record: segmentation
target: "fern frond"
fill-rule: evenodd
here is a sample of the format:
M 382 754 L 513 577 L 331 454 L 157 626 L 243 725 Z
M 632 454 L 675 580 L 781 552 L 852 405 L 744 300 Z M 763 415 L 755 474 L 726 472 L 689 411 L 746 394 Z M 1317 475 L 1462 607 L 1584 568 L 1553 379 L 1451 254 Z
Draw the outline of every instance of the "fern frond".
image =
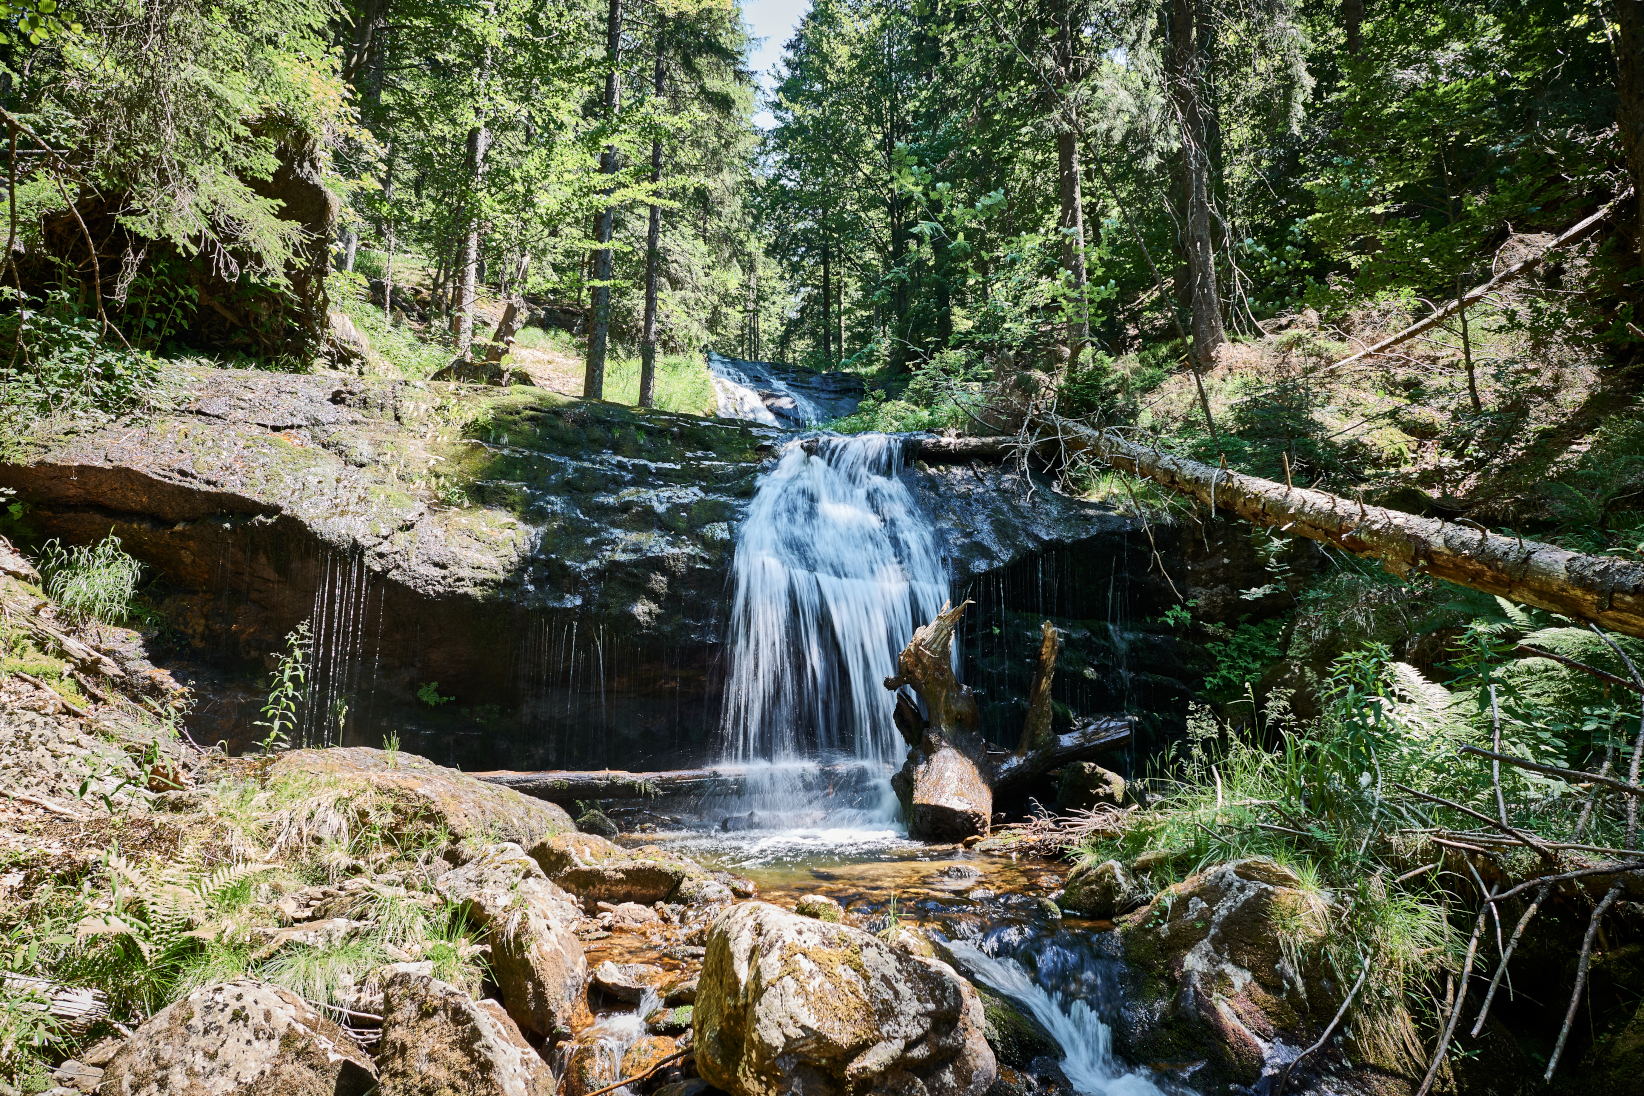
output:
M 1514 627 L 1523 632 L 1527 632 L 1536 630 L 1536 624 L 1528 612 L 1519 606 L 1497 595 L 1495 599 L 1504 616 L 1511 622 Z

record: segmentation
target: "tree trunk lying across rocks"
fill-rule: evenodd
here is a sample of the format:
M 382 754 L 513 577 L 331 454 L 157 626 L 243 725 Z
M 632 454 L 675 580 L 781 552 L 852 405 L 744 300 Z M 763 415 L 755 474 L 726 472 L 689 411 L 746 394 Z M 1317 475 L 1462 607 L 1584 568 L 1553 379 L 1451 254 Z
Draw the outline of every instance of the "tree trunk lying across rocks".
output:
M 746 789 L 749 771 L 739 768 L 697 768 L 648 772 L 633 772 L 618 770 L 579 771 L 561 770 L 537 771 L 490 771 L 469 774 L 481 780 L 509 788 L 533 797 L 562 804 L 601 800 L 634 801 L 712 797 L 738 798 Z M 856 773 L 860 766 L 846 764 L 819 767 L 824 776 L 835 772 L 843 776 Z
M 1476 525 L 1463 525 L 1368 505 L 1325 492 L 1295 487 L 1189 460 L 1053 414 L 1042 413 L 1033 417 L 1040 434 L 1035 449 L 1059 446 L 1064 456 L 1087 456 L 1265 526 L 1328 543 L 1360 556 L 1380 558 L 1388 571 L 1401 577 L 1419 571 L 1467 587 L 1590 622 L 1628 635 L 1644 637 L 1644 566 L 1605 556 L 1585 554 L 1518 537 L 1491 533 Z
M 1084 721 L 1067 734 L 1056 734 L 1051 724 L 1050 690 L 1058 647 L 1054 626 L 1044 622 L 1042 648 L 1022 737 L 1014 753 L 990 755 L 979 729 L 979 711 L 971 691 L 957 681 L 952 669 L 951 646 L 953 632 L 969 601 L 955 607 L 946 604 L 936 619 L 920 628 L 898 657 L 899 674 L 884 681 L 887 688 L 898 691 L 897 724 L 911 748 L 903 769 L 891 780 L 907 814 L 910 838 L 935 841 L 958 840 L 989 833 L 994 794 L 1017 789 L 1027 781 L 1060 766 L 1127 743 L 1132 733 L 1129 716 L 1106 716 Z M 928 719 L 922 718 L 900 689 L 910 685 L 923 699 Z

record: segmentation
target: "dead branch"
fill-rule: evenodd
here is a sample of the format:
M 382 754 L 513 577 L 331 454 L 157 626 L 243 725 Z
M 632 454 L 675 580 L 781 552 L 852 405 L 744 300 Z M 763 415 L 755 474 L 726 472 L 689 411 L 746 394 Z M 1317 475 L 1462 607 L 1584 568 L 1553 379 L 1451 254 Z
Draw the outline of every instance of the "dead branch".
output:
M 1554 251 L 1580 240 L 1589 234 L 1624 202 L 1632 198 L 1630 191 L 1567 230 L 1539 252 L 1516 263 L 1481 285 L 1445 305 L 1424 319 L 1377 343 L 1331 365 L 1325 367 L 1325 371 L 1335 370 L 1381 353 L 1435 327 L 1479 301 L 1502 285 L 1536 268 Z

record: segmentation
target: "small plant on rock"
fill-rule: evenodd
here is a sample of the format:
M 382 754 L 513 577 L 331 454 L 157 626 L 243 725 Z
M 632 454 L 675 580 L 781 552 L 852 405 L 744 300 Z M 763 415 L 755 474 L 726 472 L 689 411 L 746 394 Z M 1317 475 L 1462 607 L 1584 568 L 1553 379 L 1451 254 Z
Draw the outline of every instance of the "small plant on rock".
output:
M 129 618 L 142 564 L 121 549 L 121 540 L 112 534 L 95 547 L 64 547 L 55 539 L 44 545 L 39 568 L 44 577 L 46 594 L 57 601 L 62 610 L 79 622 L 96 621 L 105 624 L 120 623 Z
M 312 642 L 310 622 L 304 621 L 288 635 L 286 652 L 279 657 L 279 662 L 273 674 L 273 685 L 262 711 L 264 718 L 254 725 L 267 729 L 267 733 L 260 743 L 265 753 L 290 748 L 291 734 L 298 725 L 300 706 L 305 695 L 309 671 L 308 660 Z

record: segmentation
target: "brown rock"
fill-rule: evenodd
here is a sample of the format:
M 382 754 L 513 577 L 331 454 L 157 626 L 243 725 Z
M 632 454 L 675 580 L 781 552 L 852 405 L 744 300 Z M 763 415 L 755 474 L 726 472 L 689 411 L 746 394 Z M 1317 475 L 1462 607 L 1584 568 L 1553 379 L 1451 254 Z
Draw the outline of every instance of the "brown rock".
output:
M 510 1016 L 521 1028 L 547 1037 L 567 1034 L 586 976 L 586 960 L 574 927 L 581 916 L 574 902 L 544 877 L 538 865 L 515 844 L 505 843 L 489 847 L 464 866 L 443 874 L 436 882 L 436 890 L 449 901 L 458 904 L 475 923 L 487 929 L 491 949 L 491 969 Z
M 705 875 L 696 864 L 651 845 L 631 851 L 595 835 L 571 832 L 551 836 L 530 847 L 530 853 L 551 881 L 590 905 L 601 901 L 617 904 L 631 902 L 648 905 L 669 899 L 687 878 Z
M 1058 808 L 1065 811 L 1078 810 L 1091 810 L 1099 806 L 1122 806 L 1126 792 L 1126 782 L 1117 774 L 1089 762 L 1075 762 L 1064 767 L 1059 785 L 1056 803 Z
M 335 779 L 345 787 L 371 788 L 402 796 L 408 818 L 444 825 L 459 843 L 510 841 L 527 848 L 547 836 L 574 831 L 574 825 L 563 808 L 478 779 L 411 754 L 388 752 L 366 747 L 343 747 L 319 750 L 305 749 L 281 754 L 268 771 L 269 780 L 305 773 Z
M 1104 862 L 1095 862 L 1078 866 L 1069 877 L 1059 904 L 1063 910 L 1096 919 L 1110 920 L 1139 901 L 1133 898 L 1138 889 L 1119 862 L 1111 860 Z
M 1289 869 L 1266 859 L 1248 859 L 1217 866 L 1162 891 L 1146 907 L 1121 919 L 1118 929 L 1133 980 L 1114 1030 L 1116 1050 L 1136 1061 L 1180 1060 L 1185 1054 L 1208 1059 L 1204 1084 L 1254 1084 L 1268 1065 L 1268 1051 L 1279 1040 L 1292 1047 L 1307 1045 L 1333 1014 L 1346 987 L 1337 986 L 1318 964 L 1309 964 L 1330 928 L 1329 907 L 1324 897 L 1301 890 L 1301 882 Z M 1288 955 L 1303 955 L 1303 970 L 1296 970 Z
M 377 1058 L 381 1096 L 552 1096 L 555 1082 L 548 1064 L 536 1053 L 501 1006 L 493 1001 L 476 1001 L 456 987 L 429 977 L 402 971 L 390 976 L 384 986 L 384 1016 Z
M 666 1035 L 649 1034 L 643 1036 L 628 1048 L 623 1055 L 619 1069 L 621 1077 L 632 1077 L 647 1074 L 664 1060 L 677 1051 L 676 1040 Z
M 765 903 L 749 902 L 728 909 L 711 925 L 693 1026 L 698 1071 L 708 1082 L 741 1096 L 775 1096 L 798 1092 L 813 1096 L 853 1093 L 941 1093 L 947 1096 L 982 1096 L 997 1075 L 994 1057 L 985 1040 L 982 1004 L 974 989 L 945 964 L 904 954 L 860 930 L 803 917 Z
M 363 1096 L 377 1083 L 374 1065 L 341 1028 L 286 989 L 254 981 L 236 981 L 204 987 L 164 1009 L 142 1024 L 106 1065 L 101 1091 L 129 1096 Z

